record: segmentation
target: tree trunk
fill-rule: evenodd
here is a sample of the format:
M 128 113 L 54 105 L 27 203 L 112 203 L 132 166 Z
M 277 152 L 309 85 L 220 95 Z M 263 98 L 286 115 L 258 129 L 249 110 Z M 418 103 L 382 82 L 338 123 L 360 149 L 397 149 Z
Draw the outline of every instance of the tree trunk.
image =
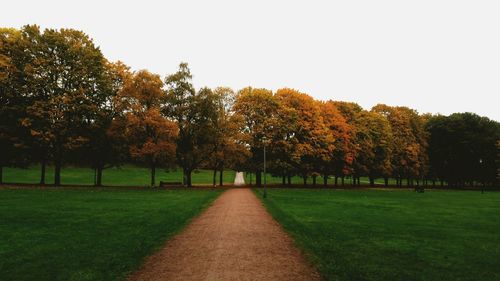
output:
M 256 171 L 256 185 L 259 187 L 263 186 L 262 185 L 262 176 L 261 171 Z
M 338 176 L 335 176 L 334 185 L 337 186 L 338 186 Z
M 60 186 L 61 184 L 61 167 L 62 165 L 60 157 L 56 157 L 54 164 L 55 165 L 54 174 L 54 185 L 56 186 Z
M 186 183 L 187 187 L 192 187 L 192 170 L 188 169 L 187 171 L 186 169 L 186 173 L 185 175 L 186 179 Z
M 292 183 L 291 180 L 292 177 L 290 173 L 288 173 L 287 178 L 288 184 L 290 187 Z
M 183 186 L 187 187 L 191 187 L 191 176 L 192 170 L 191 170 L 187 168 L 183 168 Z
M 282 185 L 285 185 L 286 183 L 286 175 L 283 175 L 282 178 Z
M 345 186 L 345 178 L 343 175 L 341 178 L 341 185 L 344 186 Z
M 41 161 L 41 168 L 40 181 L 40 185 L 45 185 L 46 171 L 46 160 L 44 156 L 43 159 Z
M 156 166 L 154 163 L 151 167 L 151 187 L 155 187 L 155 180 Z
M 372 187 L 376 186 L 375 185 L 374 178 L 370 176 L 369 179 L 371 188 Z
M 218 169 L 214 168 L 213 173 L 213 187 L 216 187 L 217 170 Z
M 313 175 L 312 178 L 313 182 L 313 186 L 316 187 L 316 180 L 317 176 L 315 175 Z
M 326 188 L 328 184 L 328 175 L 325 174 L 323 177 L 323 184 Z
M 303 183 L 304 187 L 307 186 L 307 175 L 304 175 L 303 178 Z
M 3 184 L 3 166 L 0 165 L 0 184 Z
M 98 186 L 102 186 L 102 181 L 103 167 L 98 167 L 96 170 L 96 181 L 95 185 Z
M 219 185 L 222 186 L 223 186 L 223 176 L 224 168 L 223 163 L 220 168 L 219 177 Z
M 384 177 L 384 186 L 387 187 L 388 187 L 389 183 L 389 181 L 388 177 Z

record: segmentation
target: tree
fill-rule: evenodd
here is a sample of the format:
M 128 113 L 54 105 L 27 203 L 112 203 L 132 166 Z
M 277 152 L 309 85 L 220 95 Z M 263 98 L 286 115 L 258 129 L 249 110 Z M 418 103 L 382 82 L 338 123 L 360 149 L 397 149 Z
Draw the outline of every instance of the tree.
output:
M 23 120 L 23 124 L 31 133 L 34 146 L 41 156 L 42 166 L 41 180 L 43 184 L 45 164 L 48 157 L 52 157 L 55 166 L 54 181 L 55 185 L 60 185 L 61 181 L 60 172 L 66 153 L 82 146 L 88 141 L 83 134 L 89 120 L 94 120 L 95 110 L 95 104 L 102 104 L 106 98 L 106 93 L 103 89 L 104 58 L 99 50 L 88 36 L 80 31 L 69 29 L 54 30 L 48 29 L 38 36 L 35 28 L 26 27 L 24 31 L 30 39 L 33 53 L 36 58 L 30 69 L 31 81 L 28 88 L 32 89 L 33 103 L 27 108 L 28 116 Z
M 342 179 L 342 185 L 344 185 L 344 177 L 348 175 L 352 175 L 354 179 L 358 180 L 362 173 L 366 172 L 364 162 L 362 158 L 365 156 L 363 149 L 370 149 L 372 147 L 367 148 L 365 141 L 365 132 L 363 128 L 365 127 L 362 117 L 364 111 L 362 107 L 355 103 L 349 102 L 334 101 L 333 103 L 350 127 L 351 142 L 346 144 L 346 154 L 348 161 L 343 162 L 344 166 L 338 165 L 334 171 L 335 179 L 335 185 L 337 185 L 337 181 L 339 177 Z M 371 154 L 370 150 L 366 151 Z
M 494 185 L 497 186 L 500 184 L 500 138 L 496 143 L 497 152 L 497 156 L 495 161 L 496 163 L 496 177 Z
M 124 108 L 120 108 L 120 94 L 125 84 L 129 83 L 132 75 L 128 67 L 121 62 L 111 63 L 106 61 L 105 68 L 104 85 L 103 89 L 105 97 L 100 103 L 95 103 L 92 110 L 93 114 L 93 118 L 87 120 L 86 129 L 81 133 L 89 140 L 79 151 L 76 157 L 80 163 L 83 161 L 87 162 L 94 171 L 95 176 L 94 181 L 94 185 L 101 186 L 103 170 L 118 165 L 125 160 L 128 153 L 127 140 L 122 138 L 121 130 L 114 130 L 111 128 L 113 120 L 123 115 Z
M 500 138 L 500 124 L 485 117 L 481 117 L 475 114 L 469 113 L 456 113 L 447 117 L 443 116 L 434 116 L 428 122 L 426 128 L 429 134 L 429 152 L 430 168 L 437 177 L 443 181 L 447 181 L 452 186 L 464 186 L 468 184 L 474 185 L 474 181 L 484 184 L 494 184 L 497 176 L 496 165 L 496 157 L 497 149 L 496 145 Z
M 277 91 L 275 97 L 279 104 L 278 115 L 282 118 L 289 124 L 275 128 L 282 133 L 276 139 L 278 141 L 277 146 L 281 145 L 285 147 L 282 151 L 290 157 L 286 160 L 293 168 L 294 167 L 303 178 L 306 185 L 309 174 L 313 177 L 313 184 L 316 184 L 316 177 L 324 163 L 329 161 L 334 149 L 334 140 L 330 130 L 326 127 L 322 117 L 319 104 L 310 96 L 292 89 L 284 88 Z
M 3 167 L 15 164 L 19 159 L 20 150 L 25 140 L 25 132 L 22 128 L 20 121 L 25 114 L 25 109 L 28 101 L 27 96 L 23 88 L 25 81 L 24 69 L 29 62 L 24 54 L 26 43 L 20 31 L 13 29 L 0 28 L 0 185 L 3 181 Z
M 382 177 L 385 179 L 385 185 L 388 186 L 388 179 L 392 172 L 392 168 L 391 161 L 393 136 L 390 124 L 387 119 L 383 116 L 374 112 L 370 112 L 364 111 L 361 117 L 362 129 L 366 142 L 367 146 L 361 148 L 361 153 L 364 157 L 365 162 L 362 164 L 365 168 L 366 174 L 369 178 L 371 186 L 374 186 L 374 179 Z M 368 151 L 365 156 L 364 151 Z
M 323 175 L 324 185 L 327 185 L 329 175 L 349 174 L 348 173 L 354 159 L 354 148 L 353 137 L 354 129 L 352 125 L 347 123 L 347 121 L 337 108 L 333 101 L 329 101 L 325 102 L 319 102 L 322 117 L 325 124 L 333 138 L 334 151 L 331 154 L 322 165 L 321 171 Z
M 215 130 L 212 121 L 217 113 L 216 98 L 212 91 L 207 88 L 203 88 L 196 92 L 191 82 L 192 76 L 186 63 L 181 63 L 178 72 L 166 77 L 165 82 L 167 89 L 167 99 L 162 110 L 164 114 L 177 123 L 179 130 L 177 145 L 176 156 L 178 163 L 183 168 L 183 185 L 192 186 L 191 175 L 193 171 L 209 159 L 213 151 L 213 141 L 212 134 Z
M 417 186 L 420 180 L 428 173 L 425 170 L 427 166 L 427 159 L 426 155 L 427 143 L 427 137 L 424 128 L 424 120 L 420 117 L 416 111 L 406 107 L 392 107 L 380 104 L 372 108 L 372 111 L 386 117 L 390 124 L 393 133 L 392 160 L 392 168 L 394 177 L 398 180 L 398 186 L 402 186 L 402 178 L 407 178 L 407 185 L 413 185 L 413 179 L 417 179 Z
M 232 89 L 225 87 L 218 87 L 212 92 L 215 96 L 215 105 L 216 112 L 210 126 L 214 129 L 212 135 L 212 139 L 213 149 L 211 163 L 214 172 L 213 181 L 213 185 L 216 186 L 216 172 L 219 171 L 219 185 L 223 186 L 223 172 L 225 167 L 237 168 L 242 165 L 248 155 L 247 151 L 242 142 L 241 129 L 243 125 L 243 119 L 238 115 L 234 114 L 233 107 L 235 100 L 235 94 Z
M 249 149 L 250 155 L 246 164 L 246 168 L 256 174 L 256 182 L 257 186 L 261 186 L 261 175 L 263 164 L 263 155 L 264 139 L 271 140 L 273 135 L 274 126 L 276 119 L 276 112 L 278 108 L 278 104 L 271 91 L 266 89 L 261 89 L 248 87 L 239 91 L 237 95 L 234 107 L 235 113 L 243 118 L 243 141 Z
M 354 103 L 344 102 L 333 102 L 349 124 L 350 136 L 352 136 L 352 141 L 344 144 L 348 161 L 344 161 L 344 169 L 336 172 L 341 175 L 352 174 L 354 185 L 360 185 L 360 176 L 365 176 L 369 177 L 370 183 L 373 187 L 375 179 L 382 176 L 386 179 L 386 185 L 388 182 L 388 177 L 392 170 L 390 159 L 392 148 L 392 134 L 389 122 L 384 116 L 377 113 L 364 110 L 358 105 Z
M 175 140 L 177 136 L 178 130 L 175 123 L 166 119 L 161 113 L 161 107 L 164 103 L 166 98 L 165 94 L 162 89 L 163 83 L 159 76 L 144 70 L 135 73 L 131 79 L 126 81 L 120 94 L 120 106 L 125 113 L 122 118 L 117 118 L 112 130 L 116 130 L 116 128 L 122 128 L 124 137 L 128 140 L 130 154 L 132 158 L 146 164 L 150 168 L 151 176 L 151 186 L 155 186 L 156 167 L 165 166 L 174 163 L 175 145 Z

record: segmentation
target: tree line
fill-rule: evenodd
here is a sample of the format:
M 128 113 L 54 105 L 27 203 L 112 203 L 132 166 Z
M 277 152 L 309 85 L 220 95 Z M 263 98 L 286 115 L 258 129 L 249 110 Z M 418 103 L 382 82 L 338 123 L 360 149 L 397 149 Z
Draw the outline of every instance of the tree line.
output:
M 95 185 L 102 185 L 103 170 L 131 162 L 147 166 L 151 173 L 151 186 L 156 185 L 156 169 L 179 167 L 183 172 L 183 184 L 191 186 L 191 172 L 201 168 L 213 169 L 213 185 L 219 172 L 221 186 L 223 170 L 227 168 L 255 173 L 255 183 L 261 186 L 264 146 L 268 154 L 268 172 L 282 178 L 283 185 L 290 184 L 293 176 L 301 176 L 304 184 L 317 185 L 318 177 L 324 184 L 343 185 L 346 178 L 358 186 L 362 177 L 367 177 L 373 186 L 376 179 L 384 179 L 386 185 L 394 178 L 397 186 L 447 185 L 456 186 L 499 184 L 500 123 L 472 113 L 456 113 L 449 116 L 421 114 L 411 108 L 379 104 L 367 111 L 353 102 L 316 100 L 307 94 L 293 89 L 283 88 L 274 92 L 268 89 L 248 87 L 236 92 L 226 87 L 195 89 L 188 64 L 180 63 L 178 71 L 163 78 L 146 70 L 133 71 L 123 63 L 108 61 L 87 34 L 73 29 L 41 29 L 35 25 L 27 25 L 20 29 L 0 28 L 0 184 L 4 167 L 12 166 L 25 167 L 36 163 L 40 164 L 40 184 L 46 184 L 46 165 L 54 165 L 54 185 L 61 185 L 61 168 L 67 164 L 87 166 L 95 170 Z

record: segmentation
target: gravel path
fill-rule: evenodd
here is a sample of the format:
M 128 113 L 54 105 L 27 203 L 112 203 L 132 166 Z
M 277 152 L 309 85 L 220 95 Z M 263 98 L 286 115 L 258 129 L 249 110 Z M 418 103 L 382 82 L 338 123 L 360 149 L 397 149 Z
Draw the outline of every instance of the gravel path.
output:
M 287 234 L 282 229 L 278 223 L 271 217 L 250 189 L 239 188 L 226 191 L 203 213 L 198 217 L 183 231 L 172 239 L 157 253 L 148 258 L 142 268 L 128 279 L 131 280 L 146 280 L 150 281 L 159 280 L 320 280 L 318 273 L 306 262 Z

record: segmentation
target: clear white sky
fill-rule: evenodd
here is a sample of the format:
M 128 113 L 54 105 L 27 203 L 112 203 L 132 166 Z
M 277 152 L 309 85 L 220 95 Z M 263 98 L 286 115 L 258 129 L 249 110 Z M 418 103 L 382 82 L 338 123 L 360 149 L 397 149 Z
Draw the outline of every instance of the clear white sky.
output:
M 379 103 L 410 106 L 421 112 L 444 113 L 471 111 L 500 121 L 500 1 L 470 0 L 410 0 L 280 1 L 265 0 L 189 1 L 104 1 L 2 1 L 1 6 L 0 26 L 17 28 L 29 23 L 52 28 L 70 27 L 83 30 L 92 37 L 109 60 L 121 60 L 136 70 L 145 68 L 162 75 L 174 72 L 181 61 L 188 62 L 194 75 L 195 85 L 213 87 L 223 85 L 238 89 L 248 85 L 276 90 L 281 87 L 296 88 L 317 98 L 353 101 L 367 108 Z

